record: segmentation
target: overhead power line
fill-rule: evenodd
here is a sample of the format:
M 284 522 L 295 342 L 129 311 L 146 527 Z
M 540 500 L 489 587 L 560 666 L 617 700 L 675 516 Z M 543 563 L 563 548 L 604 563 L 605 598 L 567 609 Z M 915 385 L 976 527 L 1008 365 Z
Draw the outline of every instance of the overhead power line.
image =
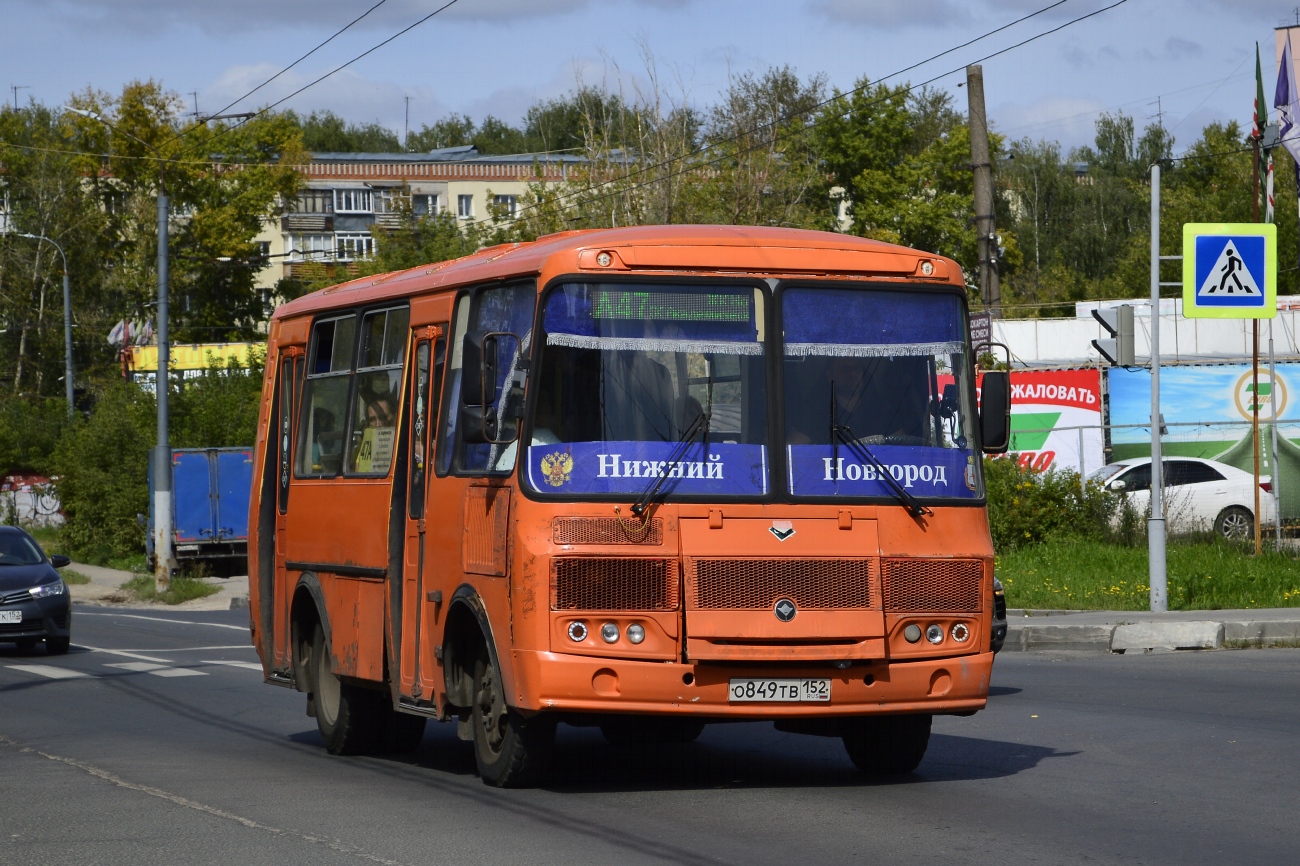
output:
M 995 29 L 862 86 L 823 101 L 806 109 L 789 113 L 776 120 L 758 125 L 736 135 L 718 139 L 686 153 L 644 166 L 598 184 L 598 188 L 620 184 L 639 175 L 695 157 L 719 146 L 808 114 L 818 109 L 839 101 L 975 43 L 1028 19 L 1062 5 L 1066 0 L 1058 1 Z M 576 205 L 581 207 L 714 165 L 727 159 L 767 146 L 771 142 L 762 142 L 750 147 L 693 163 L 687 167 L 665 175 L 578 201 Z M 1077 17 L 970 62 L 980 63 L 1007 53 L 1125 4 L 1129 0 L 1117 0 L 1109 5 Z M 850 112 L 879 105 L 903 93 L 909 93 L 961 71 L 969 64 L 964 64 L 855 108 L 849 107 Z M 804 134 L 828 121 L 824 119 L 778 135 L 776 140 Z M 553 204 L 591 194 L 584 190 L 561 195 Z M 520 213 L 540 207 L 542 202 L 519 208 Z M 474 224 L 493 222 L 492 217 L 470 221 Z

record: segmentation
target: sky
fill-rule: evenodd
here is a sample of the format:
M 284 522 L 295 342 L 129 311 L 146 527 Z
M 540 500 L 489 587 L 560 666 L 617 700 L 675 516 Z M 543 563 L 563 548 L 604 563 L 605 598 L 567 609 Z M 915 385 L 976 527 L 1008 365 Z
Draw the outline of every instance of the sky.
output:
M 850 90 L 860 79 L 923 82 L 950 92 L 959 111 L 967 110 L 964 65 L 982 61 L 991 128 L 1009 137 L 1057 140 L 1065 150 L 1090 143 L 1099 113 L 1124 111 L 1141 126 L 1163 121 L 1181 153 L 1210 121 L 1251 122 L 1255 42 L 1261 43 L 1266 91 L 1271 96 L 1275 78 L 1274 27 L 1300 19 L 1296 6 L 1267 0 L 1129 0 L 1086 20 L 1069 23 L 1116 0 L 1066 0 L 1016 25 L 900 74 L 916 64 L 1049 6 L 1052 0 L 455 0 L 446 9 L 280 105 L 303 113 L 327 109 L 355 123 L 379 122 L 401 135 L 408 118 L 412 132 L 450 113 L 519 122 L 529 105 L 569 93 L 581 83 L 632 93 L 657 91 L 665 103 L 713 104 L 731 76 L 788 65 L 804 77 L 822 73 L 831 87 Z M 184 98 L 187 112 L 249 111 L 279 101 L 438 10 L 448 0 L 386 0 L 344 33 L 250 97 L 245 96 L 376 4 L 371 0 L 0 0 L 7 36 L 0 54 L 0 96 L 55 106 L 88 87 L 115 95 L 130 81 L 154 79 Z M 1010 46 L 1063 25 L 1062 29 L 1020 47 Z

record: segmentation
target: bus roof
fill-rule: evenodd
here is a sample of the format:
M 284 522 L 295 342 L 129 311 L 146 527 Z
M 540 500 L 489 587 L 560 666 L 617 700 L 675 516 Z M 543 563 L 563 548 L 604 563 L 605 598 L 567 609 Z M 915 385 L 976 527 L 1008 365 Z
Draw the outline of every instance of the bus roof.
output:
M 872 276 L 900 278 L 915 277 L 932 283 L 961 285 L 961 269 L 953 260 L 930 253 L 853 235 L 788 228 L 715 225 L 667 225 L 566 231 L 543 236 L 531 242 L 509 243 L 485 248 L 465 257 L 389 273 L 369 276 L 334 285 L 286 303 L 277 309 L 274 319 L 292 318 L 319 310 L 376 302 L 451 287 L 540 273 L 554 256 L 565 260 L 572 272 L 589 269 L 625 275 L 630 271 L 661 274 L 672 271 L 779 274 Z M 608 250 L 616 257 L 613 268 L 598 269 L 582 260 L 579 253 Z M 933 272 L 923 276 L 919 269 L 923 261 L 932 262 Z

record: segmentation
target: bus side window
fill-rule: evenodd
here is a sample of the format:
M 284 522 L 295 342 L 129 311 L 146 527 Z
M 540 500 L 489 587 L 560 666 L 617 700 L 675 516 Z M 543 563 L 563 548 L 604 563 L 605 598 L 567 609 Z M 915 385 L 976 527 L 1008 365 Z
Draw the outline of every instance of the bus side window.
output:
M 402 372 L 409 333 L 409 310 L 403 307 L 372 312 L 364 315 L 352 415 L 351 438 L 345 470 L 347 474 L 386 475 L 391 467 L 396 439 Z
M 347 402 L 351 382 L 356 325 L 356 317 L 349 315 L 315 323 L 300 414 L 295 472 L 297 476 L 335 476 L 341 470 L 346 436 Z
M 433 452 L 429 445 L 433 435 L 433 425 L 437 417 L 441 380 L 444 364 L 445 338 L 439 337 L 433 350 L 429 341 L 419 341 L 415 351 L 415 371 L 413 380 L 410 478 L 408 501 L 409 516 L 414 520 L 424 516 L 427 473 L 427 462 Z

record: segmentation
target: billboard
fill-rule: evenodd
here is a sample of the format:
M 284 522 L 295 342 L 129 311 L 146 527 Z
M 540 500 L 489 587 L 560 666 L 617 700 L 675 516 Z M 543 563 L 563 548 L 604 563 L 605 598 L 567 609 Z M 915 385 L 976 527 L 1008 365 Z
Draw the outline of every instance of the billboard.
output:
M 1255 391 L 1250 364 L 1161 367 L 1161 409 L 1168 431 L 1162 438 L 1162 451 L 1167 456 L 1191 456 L 1212 459 L 1232 448 L 1249 435 Z M 1150 372 L 1146 369 L 1111 368 L 1108 373 L 1112 458 L 1116 460 L 1150 455 Z M 1261 429 L 1272 420 L 1275 401 L 1280 421 L 1278 435 L 1294 441 L 1300 438 L 1300 422 L 1293 407 L 1293 385 L 1300 385 L 1300 363 L 1277 363 L 1277 382 L 1271 381 L 1266 364 L 1259 367 L 1259 398 Z
M 1100 374 L 1097 369 L 1011 371 L 1012 398 L 1011 437 L 1008 456 L 1036 469 L 1063 468 L 1087 474 L 1105 464 Z

